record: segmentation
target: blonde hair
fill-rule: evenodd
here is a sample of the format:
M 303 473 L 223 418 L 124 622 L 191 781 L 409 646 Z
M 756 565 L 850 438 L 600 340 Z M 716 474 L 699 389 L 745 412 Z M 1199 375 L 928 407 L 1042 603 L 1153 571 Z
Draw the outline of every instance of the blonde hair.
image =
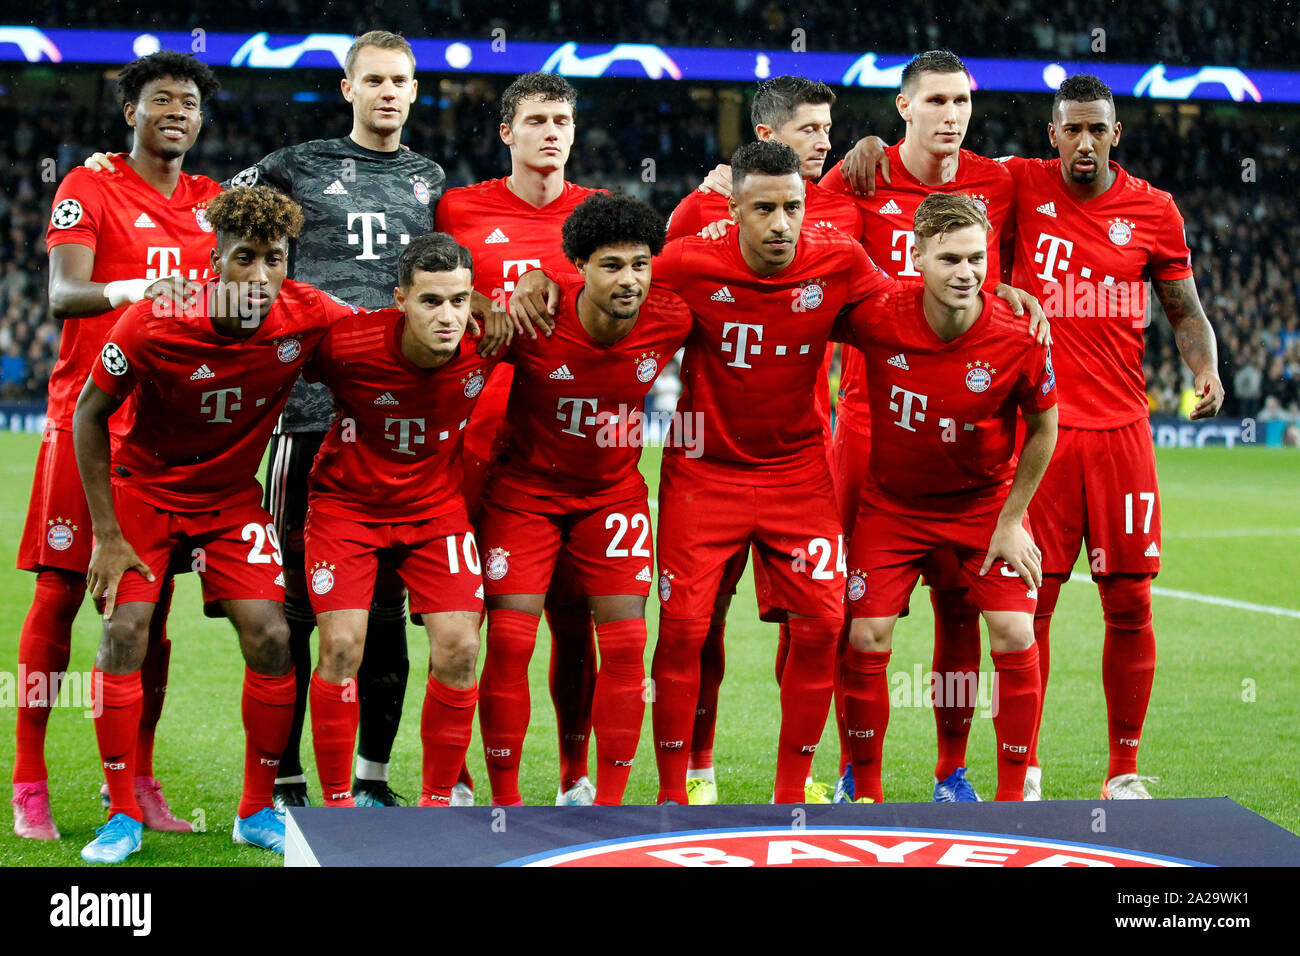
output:
M 983 208 L 965 194 L 931 193 L 919 206 L 914 217 L 914 235 L 917 242 L 937 235 L 941 237 L 951 230 L 974 225 L 981 227 L 986 234 L 990 228 L 990 223 Z

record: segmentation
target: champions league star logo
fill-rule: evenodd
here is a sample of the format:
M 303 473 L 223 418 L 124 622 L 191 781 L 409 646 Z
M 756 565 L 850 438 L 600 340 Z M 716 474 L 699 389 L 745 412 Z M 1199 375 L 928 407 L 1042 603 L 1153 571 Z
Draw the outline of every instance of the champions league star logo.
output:
M 111 342 L 104 345 L 101 354 L 101 359 L 106 371 L 115 376 L 121 376 L 127 372 L 129 364 L 125 355 L 118 346 Z
M 66 198 L 57 204 L 52 213 L 51 221 L 53 226 L 60 229 L 65 229 L 74 226 L 81 220 L 83 213 L 83 208 L 77 200 L 70 198 Z

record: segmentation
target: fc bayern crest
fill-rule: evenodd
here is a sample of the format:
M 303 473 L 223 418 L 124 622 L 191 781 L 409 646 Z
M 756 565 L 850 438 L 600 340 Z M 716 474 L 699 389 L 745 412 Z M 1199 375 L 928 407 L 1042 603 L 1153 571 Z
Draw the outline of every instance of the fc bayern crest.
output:
M 968 371 L 965 378 L 966 385 L 970 391 L 977 393 L 981 393 L 989 388 L 991 384 L 991 373 L 986 369 L 978 366 Z
M 1131 224 L 1123 220 L 1112 220 L 1108 230 L 1108 236 L 1113 243 L 1119 246 L 1127 245 L 1132 240 L 1132 229 Z
M 847 590 L 848 596 L 851 601 L 860 601 L 865 594 L 866 584 L 863 576 L 860 572 L 856 571 L 849 577 L 847 584 Z
M 281 362 L 286 364 L 291 363 L 297 359 L 301 354 L 302 348 L 300 341 L 296 338 L 288 338 L 281 341 L 277 347 L 277 357 Z
M 487 578 L 494 581 L 498 581 L 505 577 L 509 569 L 508 558 L 509 552 L 499 548 L 493 548 L 488 551 L 485 573 Z
M 318 567 L 312 572 L 311 579 L 311 587 L 314 593 L 322 596 L 332 590 L 335 580 L 333 573 L 328 567 Z
M 652 356 L 644 356 L 639 362 L 637 367 L 636 374 L 638 380 L 642 383 L 648 383 L 653 380 L 657 373 L 659 366 L 656 358 Z
M 109 342 L 104 345 L 101 354 L 101 359 L 106 371 L 115 376 L 121 376 L 127 372 L 129 364 L 125 355 L 116 344 Z
M 213 228 L 207 217 L 205 206 L 198 206 L 194 211 L 196 222 L 200 229 L 204 232 L 209 233 L 213 232 Z
M 970 194 L 969 197 L 972 202 L 981 212 L 987 215 L 987 201 L 982 195 Z
M 67 197 L 55 206 L 52 213 L 51 222 L 54 227 L 61 229 L 69 228 L 79 223 L 83 215 L 83 208 L 77 200 Z
M 414 195 L 419 202 L 424 205 L 428 205 L 430 201 L 430 192 L 427 184 L 422 180 L 416 180 L 413 185 Z
M 59 552 L 65 551 L 71 547 L 75 539 L 74 529 L 60 520 L 56 523 L 52 523 L 47 532 L 47 543 L 50 548 Z
M 474 398 L 481 392 L 485 382 L 485 378 L 481 371 L 475 371 L 469 378 L 465 380 L 464 389 L 464 394 L 466 398 Z
M 670 599 L 672 590 L 670 574 L 662 573 L 659 578 L 658 588 L 661 601 L 666 603 Z
M 805 286 L 801 291 L 801 303 L 804 309 L 815 309 L 821 304 L 824 298 L 824 291 L 820 284 L 814 282 Z

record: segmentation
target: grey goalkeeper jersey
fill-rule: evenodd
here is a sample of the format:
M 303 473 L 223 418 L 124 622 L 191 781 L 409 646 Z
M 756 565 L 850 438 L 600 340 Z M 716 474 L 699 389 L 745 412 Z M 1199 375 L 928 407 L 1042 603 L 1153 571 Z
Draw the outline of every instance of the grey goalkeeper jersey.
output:
M 437 203 L 445 186 L 445 173 L 437 163 L 413 151 L 378 152 L 361 147 L 349 137 L 306 142 L 278 150 L 223 183 L 223 187 L 269 185 L 285 193 L 301 205 L 306 221 L 301 236 L 290 246 L 289 277 L 317 287 L 350 304 L 371 309 L 391 306 L 399 256 L 409 241 L 432 230 Z M 333 418 L 333 399 L 325 385 L 296 382 L 278 427 L 283 432 L 327 431 Z

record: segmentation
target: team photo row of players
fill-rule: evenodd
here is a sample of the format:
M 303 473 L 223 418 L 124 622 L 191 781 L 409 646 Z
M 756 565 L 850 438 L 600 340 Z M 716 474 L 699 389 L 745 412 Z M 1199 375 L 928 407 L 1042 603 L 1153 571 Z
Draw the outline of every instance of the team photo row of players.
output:
M 1082 281 L 1153 282 L 1211 416 L 1221 403 L 1212 332 L 1198 302 L 1173 200 L 1107 160 L 1120 131 L 1108 89 L 1089 76 L 1065 81 L 1048 130 L 1061 159 L 992 161 L 960 149 L 970 115 L 970 75 L 950 52 L 920 54 L 908 66 L 896 101 L 908 135 L 893 147 L 867 137 L 823 179 L 834 94 L 826 85 L 784 76 L 760 85 L 753 102 L 755 135 L 664 223 L 645 203 L 566 182 L 577 94 L 561 77 L 529 73 L 503 94 L 500 136 L 512 155 L 508 177 L 445 192 L 439 166 L 399 147 L 416 84 L 410 46 L 378 30 L 355 41 L 340 88 L 354 110 L 351 135 L 279 150 L 222 186 L 179 171 L 216 82 L 193 58 L 162 52 L 127 65 L 118 83 L 135 144 L 129 155 L 98 155 L 60 184 L 49 229 L 52 308 L 68 319 L 20 564 L 39 573 L 19 652 L 30 668 L 66 669 L 71 619 L 88 588 L 106 615 L 95 671 L 108 822 L 82 857 L 116 863 L 140 848 L 142 828 L 188 830 L 163 800 L 151 760 L 170 647 L 164 629 L 176 557 L 202 549 L 205 610 L 232 620 L 244 655 L 245 778 L 233 839 L 283 852 L 283 808 L 308 802 L 298 740 L 308 709 L 323 803 L 340 806 L 394 803 L 386 772 L 406 680 L 404 621 L 408 611 L 429 632 L 429 674 L 421 719 L 423 805 L 473 803 L 466 756 L 477 706 L 493 804 L 520 804 L 519 767 L 531 709 L 527 670 L 543 613 L 552 633 L 551 686 L 562 744 L 557 804 L 621 803 L 650 698 L 661 803 L 716 803 L 712 748 L 726 611 L 751 551 L 761 618 L 778 623 L 781 717 L 773 800 L 830 802 L 808 773 L 834 699 L 842 751 L 835 800 L 880 801 L 892 629 L 923 574 L 936 607 L 936 673 L 976 672 L 982 614 L 997 672 L 998 800 L 1040 796 L 1037 750 L 1051 609 L 1083 541 L 1104 547 L 1112 565 L 1095 570 L 1107 618 L 1104 672 L 1112 740 L 1104 797 L 1146 797 L 1135 759 L 1155 661 L 1148 588 L 1159 561 L 1159 512 L 1150 440 L 1132 402 L 1141 393 L 1142 303 L 1106 325 L 1051 314 L 1052 352 L 1039 306 L 1067 271 Z M 699 435 L 669 434 L 663 455 L 656 557 L 638 444 L 604 440 L 611 420 L 637 408 L 677 350 L 684 349 L 678 421 L 699 422 Z M 20 710 L 13 807 L 18 835 L 56 840 L 44 760 L 45 707 Z M 937 709 L 936 800 L 978 800 L 964 772 L 972 699 Z M 145 258 L 127 228 L 145 208 L 177 231 L 176 277 L 137 279 Z M 661 614 L 650 676 L 644 674 L 645 602 L 656 580 Z M 827 382 L 832 342 L 843 343 L 843 384 L 833 436 Z M 265 500 L 254 475 L 274 432 Z M 54 512 L 95 535 L 52 532 Z M 587 738 L 595 731 L 595 785 L 587 775 Z M 487 621 L 482 680 L 475 681 L 483 616 Z M 315 669 L 308 637 L 321 628 Z

